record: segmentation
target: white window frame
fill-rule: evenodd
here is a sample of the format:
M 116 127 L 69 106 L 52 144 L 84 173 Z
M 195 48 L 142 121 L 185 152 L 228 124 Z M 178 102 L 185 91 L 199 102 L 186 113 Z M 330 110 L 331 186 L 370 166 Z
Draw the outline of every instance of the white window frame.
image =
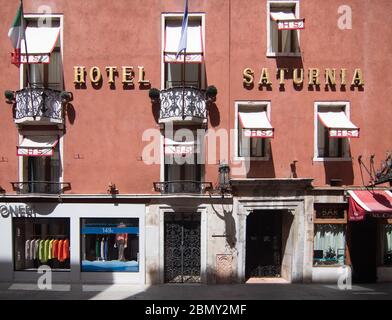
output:
M 33 135 L 38 135 L 42 136 L 55 134 L 59 136 L 59 148 L 60 166 L 61 172 L 59 178 L 59 182 L 62 183 L 64 182 L 64 167 L 63 148 L 63 144 L 64 132 L 61 130 L 44 130 L 40 131 L 32 130 L 24 130 L 20 129 L 18 132 L 18 136 L 19 146 L 22 142 L 24 136 Z M 63 14 L 24 14 L 24 18 L 29 19 L 33 19 L 46 18 L 51 17 L 51 18 L 59 20 L 60 26 L 60 49 L 62 60 L 64 62 L 63 45 L 63 32 L 64 18 Z M 19 157 L 18 166 L 18 173 L 19 181 L 24 181 L 23 171 L 23 157 Z M 21 65 L 19 79 L 20 77 L 20 89 L 24 89 L 25 77 L 25 65 L 23 64 Z
M 59 20 L 60 24 L 60 47 L 61 57 L 62 61 L 64 61 L 63 50 L 63 28 L 64 18 L 63 14 L 24 14 L 24 18 L 28 20 L 29 19 L 34 19 L 36 20 L 40 18 L 48 18 L 48 17 Z M 25 64 L 22 64 L 20 70 L 20 89 L 24 89 L 25 77 Z
M 350 138 L 343 138 L 347 139 L 345 144 L 343 147 L 343 157 L 318 157 L 318 118 L 319 106 L 323 107 L 340 108 L 344 107 L 344 111 L 348 119 L 350 119 L 350 101 L 315 101 L 314 104 L 314 153 L 313 162 L 340 161 L 351 161 L 350 150 Z
M 56 135 L 60 137 L 58 141 L 59 145 L 60 170 L 61 170 L 59 177 L 59 183 L 64 183 L 64 167 L 63 148 L 64 144 L 63 142 L 64 136 L 64 132 L 61 130 L 42 130 L 44 131 L 38 130 L 18 130 L 18 137 L 19 145 L 21 144 L 25 136 L 51 136 Z M 24 173 L 24 168 L 23 164 L 24 158 L 23 156 L 19 156 L 18 167 L 18 174 L 20 182 L 25 181 L 23 173 Z M 27 176 L 26 179 L 27 181 Z
M 233 161 L 243 161 L 247 160 L 258 161 L 270 161 L 270 138 L 266 138 L 265 149 L 265 157 L 242 157 L 238 156 L 238 149 L 239 143 L 238 139 L 239 121 L 239 110 L 240 106 L 248 106 L 264 108 L 266 109 L 268 119 L 271 123 L 271 101 L 235 101 L 235 111 L 234 128 L 235 132 L 234 139 L 234 152 Z
M 183 15 L 182 13 L 163 13 L 161 16 L 161 90 L 165 89 L 165 69 L 164 52 L 165 40 L 164 42 L 165 36 L 165 24 L 166 20 L 174 18 L 178 19 L 182 19 Z M 201 21 L 202 36 L 203 54 L 203 61 L 201 64 L 201 88 L 205 88 L 206 84 L 205 73 L 205 62 L 204 64 L 206 47 L 205 44 L 205 14 L 199 13 L 192 13 L 187 15 L 190 19 L 195 18 L 199 18 Z
M 160 139 L 160 181 L 163 182 L 165 181 L 165 151 L 164 153 L 165 145 L 165 130 L 163 129 L 159 132 L 161 132 Z M 200 151 L 203 163 L 199 164 L 201 165 L 201 169 L 200 171 L 201 177 L 200 181 L 205 183 L 205 172 L 206 162 L 205 145 L 205 141 L 206 133 L 205 131 L 203 136 L 200 140 L 200 145 L 196 148 Z M 185 127 L 183 127 L 183 129 L 188 129 Z M 197 135 L 195 138 L 197 139 Z
M 270 31 L 271 33 L 270 12 L 270 8 L 275 4 L 286 4 L 289 6 L 295 6 L 295 15 L 298 19 L 300 16 L 300 8 L 299 4 L 300 4 L 299 0 L 268 0 L 266 10 L 267 14 L 266 18 L 266 22 L 267 34 L 266 32 L 267 40 L 267 45 L 266 56 L 269 57 L 301 57 L 300 34 L 300 32 L 296 33 L 298 34 L 298 46 L 300 51 L 295 53 L 280 53 L 272 52 L 272 47 L 271 38 Z

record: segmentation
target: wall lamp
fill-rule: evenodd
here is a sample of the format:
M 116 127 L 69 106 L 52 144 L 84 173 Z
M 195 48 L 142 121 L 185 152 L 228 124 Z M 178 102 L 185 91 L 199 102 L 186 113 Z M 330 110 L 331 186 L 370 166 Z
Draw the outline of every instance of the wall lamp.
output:
M 224 196 L 224 194 L 227 193 L 231 193 L 232 190 L 230 180 L 230 168 L 228 164 L 224 163 L 221 163 L 219 167 L 219 182 L 218 189 L 222 195 L 223 198 Z
M 5 98 L 7 99 L 7 103 L 11 103 L 15 102 L 15 92 L 11 90 L 6 90 L 4 93 Z
M 67 103 L 68 102 L 72 101 L 73 100 L 73 96 L 72 92 L 64 91 L 63 90 L 60 94 L 60 97 L 62 101 Z

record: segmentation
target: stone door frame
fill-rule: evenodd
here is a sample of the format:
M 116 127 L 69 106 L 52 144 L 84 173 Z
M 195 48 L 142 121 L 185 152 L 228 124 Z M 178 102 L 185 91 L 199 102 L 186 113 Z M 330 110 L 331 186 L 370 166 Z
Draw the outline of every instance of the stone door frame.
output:
M 250 198 L 238 198 L 234 199 L 234 206 L 237 212 L 237 231 L 239 236 L 238 247 L 238 280 L 241 284 L 245 282 L 246 244 L 246 223 L 248 215 L 255 210 L 272 210 L 287 211 L 294 216 L 287 242 L 292 254 L 290 261 L 287 261 L 289 267 L 288 282 L 303 282 L 304 274 L 305 248 L 305 232 L 306 228 L 305 213 L 305 197 L 295 198 L 297 199 L 278 199 L 270 198 L 266 199 Z
M 165 283 L 164 280 L 164 220 L 165 214 L 186 213 L 196 213 L 200 214 L 200 229 L 201 227 L 200 236 L 200 268 L 201 268 L 200 272 L 201 280 L 200 282 L 206 284 L 207 282 L 207 216 L 207 207 L 203 206 L 194 207 L 172 206 L 160 206 L 159 211 L 159 226 L 160 224 L 159 240 L 160 248 L 159 253 L 159 264 L 160 262 L 159 275 L 160 283 Z

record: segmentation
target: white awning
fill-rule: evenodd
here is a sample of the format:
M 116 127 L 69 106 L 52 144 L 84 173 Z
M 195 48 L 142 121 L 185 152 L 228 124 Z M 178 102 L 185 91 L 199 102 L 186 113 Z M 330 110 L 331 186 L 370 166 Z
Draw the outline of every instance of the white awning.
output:
M 274 129 L 271 124 L 267 116 L 266 110 L 259 112 L 239 112 L 239 117 L 243 129 L 243 133 L 245 137 L 254 138 L 273 138 L 274 134 Z
M 23 138 L 23 139 L 21 144 L 17 147 L 17 156 L 53 156 L 54 149 L 58 142 L 58 136 L 27 136 Z
M 196 146 L 194 141 L 183 142 L 179 142 L 166 138 L 165 137 L 165 142 L 164 151 L 165 155 L 178 155 L 191 154 L 196 153 Z
M 277 21 L 282 20 L 280 21 L 289 20 L 296 20 L 295 14 L 291 12 L 271 12 L 270 14 L 272 19 L 275 21 Z
M 271 12 L 270 15 L 272 20 L 276 21 L 278 25 L 278 30 L 293 30 L 304 29 L 304 27 L 305 19 L 300 19 L 296 18 L 295 14 L 291 12 Z
M 60 28 L 56 27 L 55 28 L 41 27 L 30 27 L 28 26 L 25 31 L 25 36 L 26 40 L 29 63 L 50 63 L 49 57 L 55 47 L 59 37 L 60 32 Z M 22 58 L 21 56 L 22 63 L 27 63 L 26 52 L 25 40 L 22 40 L 21 46 L 21 50 Z
M 343 111 L 337 112 L 318 112 L 318 116 L 323 125 L 329 129 L 329 136 L 332 138 L 359 138 L 359 133 L 360 129 L 351 122 Z
M 181 35 L 182 23 L 180 20 L 174 20 L 166 22 L 165 35 L 164 58 L 164 62 L 184 62 L 184 55 L 180 54 L 176 60 L 176 55 L 178 48 L 180 40 Z M 201 24 L 199 21 L 195 21 L 189 20 L 188 25 L 187 41 L 186 58 L 186 62 L 202 63 L 203 59 L 203 54 L 202 33 Z

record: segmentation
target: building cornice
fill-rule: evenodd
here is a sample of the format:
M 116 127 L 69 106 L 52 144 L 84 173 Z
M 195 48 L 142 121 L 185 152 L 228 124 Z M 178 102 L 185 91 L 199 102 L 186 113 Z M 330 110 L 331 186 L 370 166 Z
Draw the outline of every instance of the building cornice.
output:
M 241 178 L 239 179 L 231 179 L 231 183 L 233 187 L 265 187 L 272 188 L 276 187 L 283 188 L 292 188 L 311 189 L 313 188 L 312 183 L 314 179 L 308 178 L 291 178 L 287 179 L 273 178 Z
M 95 201 L 102 202 L 131 202 L 148 203 L 155 200 L 162 201 L 176 199 L 198 199 L 206 201 L 209 200 L 217 200 L 222 199 L 222 195 L 202 195 L 180 194 L 167 195 L 151 194 L 124 194 L 118 195 L 96 194 L 66 194 L 58 195 L 36 194 L 25 194 L 21 195 L 13 194 L 4 194 L 0 196 L 0 202 L 16 202 L 20 201 L 23 202 L 27 201 L 40 202 L 48 201 L 49 202 L 91 202 Z M 225 195 L 223 199 L 232 199 L 232 195 Z

